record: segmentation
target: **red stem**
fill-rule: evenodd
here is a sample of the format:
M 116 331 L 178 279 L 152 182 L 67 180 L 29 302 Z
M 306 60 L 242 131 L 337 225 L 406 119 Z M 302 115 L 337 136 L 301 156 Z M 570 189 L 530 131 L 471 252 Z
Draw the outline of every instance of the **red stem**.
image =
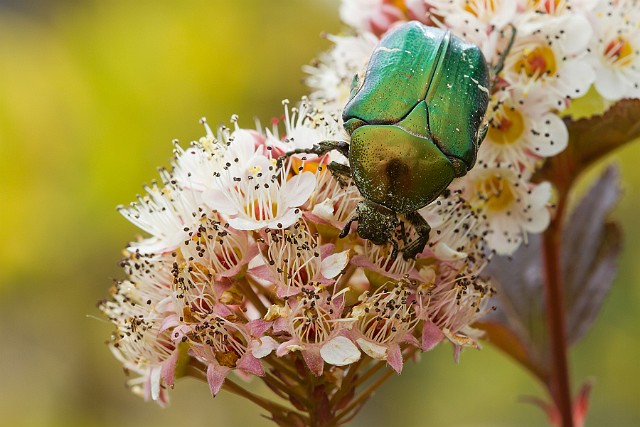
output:
M 572 404 L 567 353 L 567 347 L 565 313 L 563 297 L 563 280 L 560 262 L 560 254 L 563 216 L 566 202 L 567 193 L 561 190 L 559 196 L 556 214 L 543 236 L 543 252 L 545 276 L 545 302 L 548 332 L 550 337 L 551 365 L 551 378 L 547 386 L 556 406 L 560 413 L 563 427 L 574 427 Z

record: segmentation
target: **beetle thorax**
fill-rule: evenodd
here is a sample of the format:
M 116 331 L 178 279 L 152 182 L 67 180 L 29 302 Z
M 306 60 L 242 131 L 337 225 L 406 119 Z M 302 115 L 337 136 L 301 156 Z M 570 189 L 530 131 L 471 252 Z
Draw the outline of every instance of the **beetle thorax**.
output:
M 453 168 L 448 158 L 429 140 L 409 133 L 398 126 L 384 125 L 367 125 L 359 128 L 353 133 L 350 148 L 350 161 L 353 179 L 364 198 L 386 207 L 397 213 L 409 213 L 417 210 L 434 200 L 449 184 L 454 176 Z

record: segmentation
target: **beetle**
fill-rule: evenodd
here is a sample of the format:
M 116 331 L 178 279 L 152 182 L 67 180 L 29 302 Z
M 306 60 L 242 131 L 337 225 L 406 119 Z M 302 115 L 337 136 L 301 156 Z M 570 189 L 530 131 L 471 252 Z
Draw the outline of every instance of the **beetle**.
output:
M 342 115 L 344 128 L 351 137 L 350 143 L 342 141 L 323 141 L 308 149 L 299 149 L 286 153 L 278 162 L 293 154 L 309 153 L 320 155 L 336 150 L 349 159 L 349 166 L 333 161 L 328 166 L 329 170 L 342 182 L 350 176 L 364 199 L 357 204 L 356 212 L 340 233 L 340 238 L 348 235 L 352 222 L 356 222 L 359 236 L 376 244 L 392 243 L 393 247 L 392 257 L 396 258 L 399 248 L 393 232 L 401 223 L 398 214 L 414 227 L 417 237 L 408 243 L 402 233 L 405 244 L 402 250 L 404 259 L 412 259 L 422 252 L 428 240 L 430 225 L 417 211 L 432 202 L 445 191 L 453 179 L 464 175 L 474 166 L 479 145 L 486 135 L 488 126 L 484 121 L 490 95 L 490 74 L 497 75 L 515 35 L 515 29 L 510 43 L 495 70 L 490 69 L 479 47 L 464 41 L 448 31 L 411 21 L 398 26 L 384 36 L 374 50 L 362 77 L 354 77 L 350 96 Z

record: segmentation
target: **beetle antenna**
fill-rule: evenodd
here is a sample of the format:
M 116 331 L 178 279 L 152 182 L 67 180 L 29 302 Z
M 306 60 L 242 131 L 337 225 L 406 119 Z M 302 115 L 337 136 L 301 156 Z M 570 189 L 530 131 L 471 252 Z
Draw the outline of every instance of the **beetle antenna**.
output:
M 512 48 L 516 37 L 517 30 L 513 24 L 508 25 L 511 29 L 511 35 L 510 39 L 506 48 L 500 56 L 498 63 L 494 66 L 493 71 L 493 75 L 495 79 L 503 69 L 505 60 Z

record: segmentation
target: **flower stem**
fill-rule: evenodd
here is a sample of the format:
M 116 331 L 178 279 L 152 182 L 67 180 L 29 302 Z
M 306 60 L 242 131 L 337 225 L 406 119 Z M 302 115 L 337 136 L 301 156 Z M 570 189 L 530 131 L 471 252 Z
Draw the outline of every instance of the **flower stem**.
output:
M 296 372 L 292 370 L 288 364 L 284 363 L 276 356 L 271 355 L 263 359 L 267 363 L 277 370 L 281 374 L 287 376 L 292 382 L 299 383 L 301 378 Z
M 267 309 L 263 302 L 262 302 L 257 294 L 256 294 L 248 280 L 246 281 L 240 280 L 236 282 L 243 293 L 259 312 L 263 317 L 267 313 Z
M 566 326 L 565 319 L 563 292 L 563 280 L 560 262 L 560 254 L 563 216 L 566 204 L 567 191 L 560 191 L 557 207 L 556 214 L 543 236 L 543 254 L 545 274 L 545 302 L 548 332 L 550 338 L 551 364 L 551 376 L 547 386 L 550 393 L 561 416 L 562 427 L 574 427 L 567 352 Z
M 330 402 L 333 407 L 348 393 L 350 389 L 355 388 L 355 384 L 352 385 L 352 383 L 363 362 L 366 357 L 361 357 L 358 361 L 349 366 L 349 370 L 342 382 L 344 386 L 337 390 L 337 391 L 331 398 Z
M 222 386 L 223 389 L 246 399 L 252 402 L 258 406 L 266 410 L 274 416 L 279 415 L 283 417 L 290 412 L 295 412 L 290 409 L 248 391 L 228 378 L 226 378 Z M 202 368 L 193 364 L 187 366 L 189 375 L 207 382 L 206 374 Z M 304 418 L 300 413 L 295 413 L 300 417 Z
M 388 378 L 392 376 L 396 372 L 389 369 L 376 380 L 354 400 L 338 415 L 337 414 L 336 420 L 338 425 L 349 420 L 354 416 L 355 416 L 362 406 L 366 401 L 378 387 L 382 385 Z M 352 411 L 356 411 L 352 413 Z M 348 417 L 345 419 L 343 418 Z

